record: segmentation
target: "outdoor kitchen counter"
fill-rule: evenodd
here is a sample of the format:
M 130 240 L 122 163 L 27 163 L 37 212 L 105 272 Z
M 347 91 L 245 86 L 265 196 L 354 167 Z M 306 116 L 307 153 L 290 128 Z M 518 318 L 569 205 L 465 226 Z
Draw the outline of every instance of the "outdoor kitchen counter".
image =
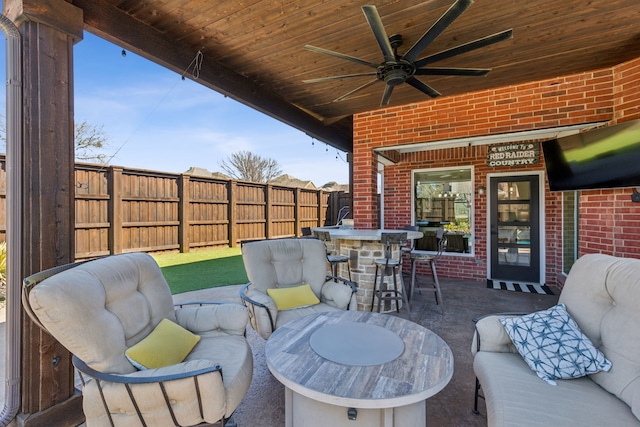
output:
M 332 227 L 322 227 L 312 229 L 328 231 L 332 241 L 327 243 L 327 247 L 337 254 L 349 256 L 349 262 L 352 280 L 356 282 L 358 310 L 370 311 L 375 272 L 374 259 L 384 257 L 384 246 L 381 242 L 381 236 L 383 232 L 407 232 L 407 238 L 411 240 L 423 237 L 423 233 L 418 231 L 383 229 L 374 229 L 370 230 Z M 346 265 L 339 265 L 339 276 L 348 278 L 349 274 Z M 392 249 L 392 257 L 397 259 L 400 255 L 400 249 L 398 245 L 394 245 Z M 398 275 L 398 283 L 402 283 L 402 276 Z M 387 308 L 395 310 L 395 306 Z

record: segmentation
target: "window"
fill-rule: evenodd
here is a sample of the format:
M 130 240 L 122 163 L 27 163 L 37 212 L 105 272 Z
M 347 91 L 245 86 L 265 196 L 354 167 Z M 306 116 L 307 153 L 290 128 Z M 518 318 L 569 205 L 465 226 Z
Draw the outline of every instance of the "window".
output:
M 568 274 L 573 264 L 577 258 L 578 242 L 578 210 L 579 192 L 562 192 L 562 239 L 563 243 L 562 248 L 562 269 L 563 273 Z
M 436 169 L 417 171 L 413 172 L 414 194 L 414 213 L 415 223 L 424 234 L 423 238 L 416 242 L 416 248 L 424 250 L 437 250 L 437 234 L 439 229 L 443 229 L 447 239 L 447 245 L 445 249 L 448 252 L 471 253 L 473 244 L 472 223 L 472 199 L 473 195 L 472 174 L 472 168 L 441 169 Z

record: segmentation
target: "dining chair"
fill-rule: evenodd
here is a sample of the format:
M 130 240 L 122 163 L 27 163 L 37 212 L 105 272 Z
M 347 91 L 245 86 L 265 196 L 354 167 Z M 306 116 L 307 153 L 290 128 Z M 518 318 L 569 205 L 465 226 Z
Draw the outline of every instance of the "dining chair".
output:
M 377 258 L 373 260 L 376 267 L 374 281 L 371 309 L 372 312 L 377 295 L 377 311 L 381 313 L 383 301 L 396 301 L 396 312 L 399 312 L 399 303 L 401 300 L 410 313 L 409 304 L 401 272 L 401 251 L 399 248 L 399 258 L 393 258 L 393 245 L 402 245 L 406 243 L 407 239 L 407 231 L 403 232 L 383 232 L 381 235 L 381 242 L 385 247 L 385 254 L 384 258 Z M 393 289 L 389 288 L 390 283 L 385 284 L 384 280 L 385 276 L 393 276 Z M 400 286 L 397 282 L 397 276 L 400 276 Z

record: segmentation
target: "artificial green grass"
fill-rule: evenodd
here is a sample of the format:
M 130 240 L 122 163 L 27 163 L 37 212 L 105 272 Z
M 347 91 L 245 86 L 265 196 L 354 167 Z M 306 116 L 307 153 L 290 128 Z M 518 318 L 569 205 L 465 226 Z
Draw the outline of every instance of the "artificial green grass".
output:
M 173 294 L 202 289 L 246 283 L 248 281 L 242 260 L 240 248 L 225 248 L 219 249 L 184 253 L 153 255 L 155 259 L 161 268 L 163 274 Z

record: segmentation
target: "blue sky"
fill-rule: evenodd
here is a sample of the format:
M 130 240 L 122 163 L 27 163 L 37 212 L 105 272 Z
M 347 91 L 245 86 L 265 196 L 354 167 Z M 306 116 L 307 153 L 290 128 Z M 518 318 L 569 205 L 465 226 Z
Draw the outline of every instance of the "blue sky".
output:
M 75 94 L 75 119 L 77 123 L 84 121 L 102 128 L 107 137 L 109 146 L 105 151 L 113 157 L 109 164 L 138 168 L 179 173 L 193 166 L 205 168 L 211 171 L 220 171 L 219 162 L 234 152 L 245 150 L 261 156 L 277 160 L 283 172 L 303 180 L 310 180 L 318 187 L 328 182 L 348 183 L 348 166 L 345 153 L 316 140 L 313 145 L 310 136 L 192 81 L 129 52 L 123 57 L 121 48 L 85 32 L 85 39 L 74 46 Z M 3 43 L 1 64 L 3 76 L 5 71 Z M 4 114 L 5 89 L 3 85 L 1 100 Z

